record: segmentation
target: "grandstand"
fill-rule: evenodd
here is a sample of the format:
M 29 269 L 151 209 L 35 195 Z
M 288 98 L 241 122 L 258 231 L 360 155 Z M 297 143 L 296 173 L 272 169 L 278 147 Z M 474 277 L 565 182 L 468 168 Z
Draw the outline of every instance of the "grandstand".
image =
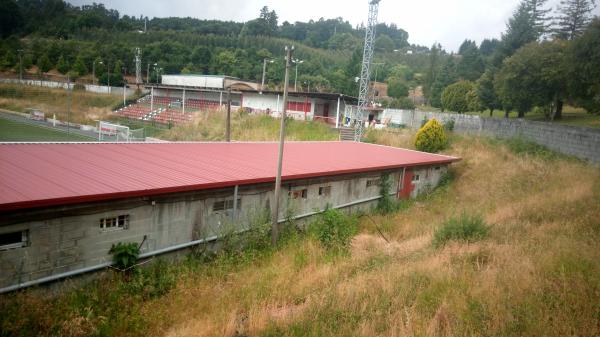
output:
M 154 96 L 148 95 L 139 99 L 136 103 L 128 105 L 126 107 L 116 110 L 115 114 L 131 119 L 154 122 L 158 123 L 171 125 L 184 123 L 193 120 L 198 111 L 215 110 L 220 108 L 220 103 L 216 101 L 192 98 L 183 100 L 182 98 L 163 96 Z

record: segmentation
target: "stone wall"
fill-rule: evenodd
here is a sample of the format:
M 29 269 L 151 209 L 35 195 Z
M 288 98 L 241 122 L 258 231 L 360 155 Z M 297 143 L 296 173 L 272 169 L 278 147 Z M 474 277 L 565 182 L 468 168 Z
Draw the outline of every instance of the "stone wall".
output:
M 517 119 L 493 118 L 488 118 L 475 115 L 471 115 L 416 111 L 387 109 L 384 114 L 391 117 L 394 123 L 401 124 L 411 128 L 419 128 L 423 120 L 434 118 L 444 122 L 451 120 L 455 122 L 454 131 L 467 134 L 480 135 L 502 138 L 520 138 L 531 141 L 555 151 L 595 163 L 600 163 L 600 129 L 571 126 L 547 122 L 540 122 Z

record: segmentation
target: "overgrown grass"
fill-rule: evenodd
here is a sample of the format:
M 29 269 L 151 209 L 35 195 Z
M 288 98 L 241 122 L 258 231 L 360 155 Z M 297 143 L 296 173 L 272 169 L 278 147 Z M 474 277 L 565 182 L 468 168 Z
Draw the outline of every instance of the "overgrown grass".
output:
M 221 111 L 210 111 L 206 112 L 201 112 L 197 119 L 192 123 L 178 126 L 162 134 L 161 138 L 174 141 L 221 141 L 225 140 L 225 114 Z M 239 141 L 271 141 L 279 139 L 280 120 L 264 115 L 251 115 L 238 111 L 232 112 L 231 131 L 231 139 Z M 308 141 L 327 140 L 338 140 L 338 134 L 324 123 L 318 122 L 308 122 L 289 119 L 286 122 L 286 140 L 304 140 Z
M 451 167 L 452 176 L 443 187 L 428 195 L 408 203 L 398 212 L 370 215 L 376 226 L 366 217 L 361 218 L 347 254 L 333 256 L 314 236 L 298 236 L 267 252 L 246 257 L 226 255 L 208 261 L 194 257 L 171 267 L 177 271 L 173 288 L 158 296 L 142 295 L 135 289 L 127 293 L 111 277 L 53 298 L 43 291 L 29 290 L 17 294 L 3 295 L 0 301 L 1 332 L 7 335 L 221 336 L 561 336 L 569 335 L 592 336 L 600 334 L 600 250 L 596 249 L 600 236 L 600 170 L 578 161 L 517 154 L 505 144 L 468 137 L 457 137 L 448 152 L 464 159 Z M 485 240 L 466 242 L 457 239 L 435 249 L 431 244 L 435 232 L 444 221 L 460 213 L 478 214 L 489 227 Z M 379 138 L 398 145 L 412 135 L 400 133 L 397 140 L 387 133 Z M 71 333 L 74 329 L 80 327 L 85 332 Z
M 450 241 L 474 242 L 482 239 L 486 237 L 488 233 L 488 226 L 484 221 L 482 217 L 478 215 L 471 215 L 464 213 L 458 217 L 452 217 L 444 222 L 442 226 L 435 231 L 433 237 L 433 246 L 438 248 Z
M 94 120 L 106 120 L 111 112 L 112 107 L 122 102 L 122 97 L 109 95 L 90 93 L 85 91 L 73 90 L 69 96 L 68 90 L 29 86 L 22 86 L 10 84 L 0 84 L 0 108 L 19 112 L 23 112 L 29 108 L 35 108 L 39 109 L 45 113 L 47 118 L 52 118 L 54 114 L 58 120 L 66 121 L 70 118 L 71 122 L 86 124 L 94 124 Z

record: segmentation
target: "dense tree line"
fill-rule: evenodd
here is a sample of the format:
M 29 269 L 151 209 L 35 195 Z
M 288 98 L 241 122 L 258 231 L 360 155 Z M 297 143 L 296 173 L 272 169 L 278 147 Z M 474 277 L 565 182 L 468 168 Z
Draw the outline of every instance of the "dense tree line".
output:
M 555 12 L 546 7 L 547 0 L 522 0 L 507 24 L 506 30 L 500 40 L 484 40 L 479 47 L 474 41 L 465 40 L 456 55 L 441 57 L 441 47 L 434 45 L 429 56 L 429 65 L 425 85 L 425 93 L 432 106 L 457 112 L 476 111 L 503 109 L 507 117 L 510 111 L 517 111 L 520 118 L 534 109 L 545 113 L 549 119 L 561 119 L 563 104 L 568 103 L 583 107 L 590 112 L 600 112 L 600 79 L 598 72 L 600 66 L 600 19 L 591 17 L 591 12 L 595 5 L 595 0 L 562 0 Z
M 267 85 L 278 86 L 283 80 L 283 61 L 280 55 L 285 45 L 296 44 L 295 58 L 302 60 L 297 81 L 301 90 L 310 88 L 322 91 L 340 91 L 355 96 L 357 90 L 354 78 L 359 75 L 364 27 L 353 27 L 341 18 L 279 24 L 277 13 L 264 6 L 256 19 L 243 23 L 187 18 L 155 18 L 122 16 L 115 10 L 107 9 L 101 4 L 74 6 L 62 0 L 0 0 L 2 20 L 0 24 L 0 70 L 37 67 L 39 75 L 54 69 L 73 78 L 95 75 L 101 83 L 121 84 L 123 75 L 135 72 L 134 55 L 136 46 L 142 48 L 143 72 L 156 82 L 159 73 L 187 73 L 224 74 L 251 80 L 261 80 L 263 58 L 276 60 L 267 67 Z M 383 23 L 378 25 L 377 49 L 388 64 L 381 69 L 380 80 L 386 79 L 391 66 L 398 61 L 388 55 L 399 49 L 408 48 L 408 33 L 393 24 L 389 25 Z M 409 63 L 420 64 L 413 59 Z

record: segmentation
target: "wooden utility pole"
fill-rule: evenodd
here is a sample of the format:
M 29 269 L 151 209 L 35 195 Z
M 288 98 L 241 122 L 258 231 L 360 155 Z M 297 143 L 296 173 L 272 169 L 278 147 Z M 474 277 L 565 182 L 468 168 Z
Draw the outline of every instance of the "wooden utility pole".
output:
M 294 45 L 290 48 L 285 47 L 286 53 L 286 62 L 284 82 L 283 106 L 280 118 L 281 118 L 280 134 L 278 158 L 278 165 L 275 185 L 274 202 L 274 206 L 272 212 L 272 230 L 271 237 L 272 245 L 277 244 L 279 230 L 278 226 L 279 210 L 279 203 L 281 191 L 281 184 L 282 166 L 284 145 L 285 133 L 285 123 L 287 106 L 288 92 L 289 70 L 291 64 L 292 54 L 294 49 Z
M 229 142 L 231 141 L 231 87 L 229 87 L 227 91 L 227 104 L 226 125 L 226 141 Z

